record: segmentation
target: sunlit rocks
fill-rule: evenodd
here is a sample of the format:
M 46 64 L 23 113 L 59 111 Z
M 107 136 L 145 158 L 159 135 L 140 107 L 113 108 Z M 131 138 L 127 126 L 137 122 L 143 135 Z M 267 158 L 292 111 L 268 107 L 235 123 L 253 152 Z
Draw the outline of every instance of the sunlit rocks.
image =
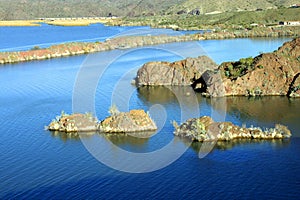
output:
M 122 132 L 120 133 L 133 132 L 152 131 L 157 129 L 157 127 L 155 123 L 145 111 L 141 110 L 132 110 L 128 112 L 120 112 L 116 113 L 102 121 L 99 125 L 99 130 L 102 132 L 111 133 L 115 133 Z
M 98 131 L 108 133 L 117 133 L 138 132 L 155 131 L 157 128 L 156 124 L 144 110 L 132 110 L 128 112 L 120 112 L 112 107 L 110 110 L 111 116 L 102 121 L 98 121 L 93 115 L 89 113 L 83 114 L 74 114 L 70 115 L 63 113 L 51 122 L 46 128 L 51 131 L 57 131 L 69 133 L 86 132 Z
M 213 70 L 217 68 L 217 64 L 207 56 L 200 56 L 196 58 L 189 58 L 171 63 L 169 62 L 150 62 L 145 64 L 138 70 L 136 78 L 136 84 L 140 86 L 147 85 L 152 85 L 156 86 L 161 85 L 180 85 L 185 86 L 194 84 L 196 80 L 200 79 L 203 73 L 208 70 Z
M 98 122 L 97 119 L 90 114 L 89 113 L 85 114 L 74 114 L 70 115 L 63 113 L 61 115 L 56 117 L 49 125 L 47 129 L 51 131 L 70 132 L 79 132 L 96 131 Z
M 218 71 L 207 71 L 202 78 L 202 86 L 201 90 L 205 95 L 214 97 L 217 96 L 259 96 L 272 95 L 281 96 L 300 97 L 300 81 L 299 77 L 300 73 L 300 38 L 297 38 L 292 41 L 284 43 L 278 50 L 271 53 L 265 53 L 253 58 L 243 58 L 235 62 L 226 62 L 221 64 Z M 223 88 L 224 92 L 219 91 Z
M 230 140 L 242 138 L 249 139 L 277 139 L 290 138 L 291 134 L 290 130 L 284 125 L 276 124 L 274 128 L 266 129 L 264 130 L 258 127 L 252 127 L 248 128 L 236 126 L 230 122 L 214 122 L 213 119 L 207 116 L 202 117 L 190 119 L 185 122 L 179 126 L 175 122 L 174 125 L 175 129 L 174 134 L 177 136 L 187 138 L 196 141 L 204 141 L 225 140 L 227 141 Z

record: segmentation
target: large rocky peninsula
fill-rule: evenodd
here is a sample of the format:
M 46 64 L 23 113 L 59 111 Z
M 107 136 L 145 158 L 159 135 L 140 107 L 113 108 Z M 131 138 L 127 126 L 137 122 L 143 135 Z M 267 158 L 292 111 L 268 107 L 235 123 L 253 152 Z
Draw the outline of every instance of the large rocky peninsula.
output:
M 226 96 L 250 96 L 279 95 L 293 97 L 300 97 L 300 38 L 298 37 L 289 42 L 284 43 L 279 49 L 271 53 L 265 53 L 253 58 L 243 58 L 238 61 L 232 62 L 224 62 L 218 68 L 210 59 L 206 57 L 191 58 L 173 63 L 161 62 L 150 62 L 141 67 L 137 74 L 136 79 L 137 85 L 191 85 L 198 91 L 207 96 L 215 97 Z
M 276 95 L 295 97 L 300 97 L 300 38 L 297 38 L 289 42 L 284 43 L 279 49 L 271 53 L 265 53 L 253 58 L 245 58 L 235 62 L 226 62 L 221 64 L 218 69 L 218 72 L 209 70 L 205 72 L 199 81 L 203 87 L 199 90 L 209 96 L 253 96 Z

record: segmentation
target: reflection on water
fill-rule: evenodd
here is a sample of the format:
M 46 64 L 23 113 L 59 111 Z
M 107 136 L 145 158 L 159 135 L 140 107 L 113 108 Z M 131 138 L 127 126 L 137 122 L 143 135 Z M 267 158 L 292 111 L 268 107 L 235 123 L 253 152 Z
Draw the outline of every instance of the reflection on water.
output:
M 120 134 L 121 133 L 115 134 L 104 134 L 106 133 L 100 134 L 100 135 L 111 142 L 115 145 L 119 146 L 123 146 L 130 145 L 138 147 L 142 147 L 148 143 L 150 137 L 156 133 L 154 132 L 139 132 L 141 133 Z
M 260 97 L 256 98 L 238 97 L 228 97 L 227 100 L 227 107 L 229 113 L 235 113 L 239 112 L 242 120 L 246 120 L 250 118 L 248 117 L 256 118 L 259 120 L 267 122 L 272 122 L 276 121 L 277 123 L 287 120 L 299 119 L 299 115 L 300 105 L 300 99 L 290 99 L 286 97 Z
M 203 145 L 207 145 L 205 146 L 211 145 L 212 142 L 214 146 L 214 147 L 212 151 L 217 150 L 230 150 L 234 148 L 234 147 L 247 145 L 248 144 L 256 144 L 254 145 L 264 144 L 269 143 L 267 144 L 272 144 L 272 146 L 279 148 L 284 148 L 289 146 L 290 144 L 290 139 L 276 139 L 268 140 L 250 139 L 234 139 L 236 140 L 227 141 L 207 142 L 194 142 L 191 144 L 191 148 L 198 154 L 200 150 L 203 151 Z
M 255 125 L 264 126 L 274 126 L 274 124 L 279 123 L 286 125 L 290 128 L 294 137 L 300 136 L 299 127 L 300 111 L 300 98 L 290 99 L 286 97 L 281 97 L 274 96 L 270 97 L 251 98 L 243 97 L 230 97 L 226 98 L 227 104 L 227 112 L 231 115 L 237 117 L 243 123 L 249 122 Z
M 170 103 L 178 101 L 177 100 L 176 96 L 179 97 L 185 97 L 187 100 L 192 98 L 191 93 L 195 92 L 193 91 L 192 87 L 186 86 L 142 86 L 144 87 L 139 87 L 138 90 L 139 98 L 140 98 L 145 101 L 154 104 L 165 104 Z
M 72 132 L 74 133 L 69 133 L 57 131 L 51 131 L 51 136 L 55 138 L 57 138 L 65 142 L 69 140 L 80 141 L 80 137 L 84 137 L 87 138 L 92 136 L 97 133 L 95 132 L 84 132 L 76 133 Z

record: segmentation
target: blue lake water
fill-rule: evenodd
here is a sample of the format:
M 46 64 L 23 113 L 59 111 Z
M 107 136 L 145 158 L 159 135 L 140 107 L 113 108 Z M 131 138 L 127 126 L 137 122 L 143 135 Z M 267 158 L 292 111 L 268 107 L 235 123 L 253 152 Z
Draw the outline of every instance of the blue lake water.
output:
M 80 56 L 0 66 L 0 152 L 0 199 L 72 199 L 122 199 L 126 198 L 149 199 L 184 199 L 230 198 L 241 199 L 298 199 L 300 195 L 300 122 L 300 99 L 290 99 L 283 97 L 267 97 L 255 99 L 240 97 L 233 97 L 216 100 L 203 98 L 197 93 L 195 97 L 186 95 L 190 90 L 184 87 L 137 88 L 130 84 L 138 68 L 145 62 L 156 60 L 175 61 L 187 56 L 208 55 L 218 63 L 230 60 L 236 60 L 242 57 L 255 56 L 262 52 L 274 51 L 290 38 L 272 39 L 252 39 L 216 40 L 161 45 L 131 50 L 120 50 Z M 54 133 L 44 130 L 45 126 L 63 110 L 69 113 L 75 110 L 89 111 L 93 107 L 98 119 L 104 119 L 108 114 L 107 110 L 113 102 L 123 111 L 130 109 L 141 109 L 150 110 L 151 117 L 158 123 L 160 130 L 151 138 L 139 138 L 131 136 L 94 134 L 90 136 L 70 137 L 61 133 Z M 289 140 L 220 142 L 213 146 L 213 150 L 200 160 L 197 153 L 207 144 L 197 143 L 189 144 L 182 140 L 173 137 L 171 120 L 181 121 L 181 117 L 191 117 L 196 114 L 210 116 L 231 121 L 239 125 L 243 124 L 270 127 L 277 123 L 286 124 L 292 131 L 293 137 Z M 163 148 L 169 144 L 174 147 L 173 151 L 160 157 L 136 163 L 138 158 L 123 157 L 119 149 L 139 154 L 154 152 Z M 162 163 L 169 162 L 166 167 L 147 173 L 128 173 L 113 169 L 99 160 L 107 161 L 113 165 L 125 169 L 129 166 L 134 170 L 153 164 L 153 169 Z M 167 160 L 178 153 L 177 149 L 187 149 L 179 158 L 172 162 Z M 89 107 L 89 94 L 94 95 L 94 104 Z M 197 107 L 192 103 L 197 100 Z M 67 33 L 70 28 L 65 28 Z M 28 41 L 32 44 L 37 42 Z
M 47 25 L 42 23 L 41 26 L 25 27 L 0 27 L 0 51 L 13 51 L 28 50 L 33 48 L 37 46 L 41 48 L 45 48 L 53 45 L 68 42 L 94 42 L 98 41 L 102 42 L 106 40 L 105 39 L 118 36 L 120 34 L 124 36 L 129 35 L 147 35 L 151 33 L 153 35 L 165 34 L 172 35 L 196 33 L 196 31 L 174 31 L 170 29 L 152 29 L 147 26 L 115 26 L 117 27 L 106 26 L 102 24 L 92 24 L 89 26 L 78 26 L 68 27 Z

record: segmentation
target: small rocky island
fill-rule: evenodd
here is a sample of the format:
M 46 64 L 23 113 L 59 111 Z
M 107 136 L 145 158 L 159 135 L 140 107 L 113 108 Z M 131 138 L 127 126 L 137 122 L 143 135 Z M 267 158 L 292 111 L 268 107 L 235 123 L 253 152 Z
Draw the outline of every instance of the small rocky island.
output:
M 122 133 L 135 132 L 154 131 L 158 129 L 154 121 L 150 118 L 149 114 L 142 110 L 132 110 L 128 112 L 119 112 L 114 106 L 110 110 L 111 116 L 100 122 L 90 113 L 82 114 L 75 114 L 69 115 L 64 113 L 64 112 L 50 123 L 46 128 L 51 131 L 56 131 L 76 134 L 79 132 L 94 132 L 98 131 L 108 133 Z
M 212 97 L 231 96 L 261 96 L 268 95 L 279 96 L 300 97 L 300 36 L 291 41 L 285 43 L 277 50 L 272 53 L 264 53 L 254 58 L 243 58 L 235 62 L 225 62 L 218 66 L 209 58 L 205 56 L 201 56 L 197 58 L 190 58 L 172 63 L 164 62 L 149 62 L 142 66 L 137 72 L 136 81 L 137 86 L 179 85 L 183 86 L 190 85 L 197 91 L 206 96 Z
M 172 122 L 175 128 L 174 135 L 181 137 L 190 139 L 194 141 L 216 141 L 221 140 L 225 141 L 237 139 L 282 139 L 291 137 L 291 133 L 289 129 L 285 126 L 280 124 L 276 124 L 274 128 L 267 129 L 263 130 L 258 127 L 251 127 L 249 128 L 236 126 L 230 122 L 214 122 L 212 118 L 207 116 L 202 117 L 190 119 L 185 122 L 179 126 L 176 122 Z
M 96 131 L 98 126 L 98 122 L 96 118 L 91 114 L 90 113 L 82 114 L 78 113 L 70 115 L 67 114 L 63 112 L 62 111 L 61 115 L 56 117 L 46 128 L 51 131 L 56 131 L 69 133 L 72 132 L 83 132 Z

